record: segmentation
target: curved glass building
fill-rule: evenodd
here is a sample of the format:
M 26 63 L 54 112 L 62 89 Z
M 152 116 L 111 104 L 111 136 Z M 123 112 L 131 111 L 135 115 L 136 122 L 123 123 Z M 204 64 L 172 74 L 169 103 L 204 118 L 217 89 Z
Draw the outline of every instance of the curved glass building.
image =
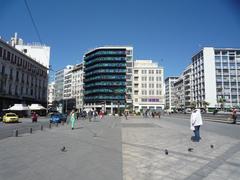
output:
M 131 99 L 132 87 L 132 70 L 133 64 L 132 51 L 132 47 L 112 47 L 100 47 L 92 50 L 85 54 L 84 59 L 84 101 L 85 107 L 103 109 L 103 108 L 109 112 L 113 113 L 116 112 L 116 108 L 120 108 L 125 106 Z

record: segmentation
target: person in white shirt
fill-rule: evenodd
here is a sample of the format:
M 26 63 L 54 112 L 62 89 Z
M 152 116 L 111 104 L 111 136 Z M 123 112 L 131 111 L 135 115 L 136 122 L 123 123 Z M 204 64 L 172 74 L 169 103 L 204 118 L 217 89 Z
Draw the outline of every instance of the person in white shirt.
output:
M 201 140 L 200 133 L 200 126 L 204 124 L 203 123 L 200 109 L 194 109 L 191 115 L 190 124 L 190 129 L 193 130 L 194 134 L 194 136 L 190 139 L 195 142 L 199 142 L 200 138 Z

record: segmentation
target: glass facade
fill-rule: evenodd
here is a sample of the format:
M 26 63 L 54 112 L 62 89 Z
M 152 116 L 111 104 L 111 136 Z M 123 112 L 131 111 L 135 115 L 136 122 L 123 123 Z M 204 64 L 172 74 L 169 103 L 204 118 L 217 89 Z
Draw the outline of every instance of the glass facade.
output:
M 114 48 L 98 48 L 86 54 L 84 58 L 84 67 L 85 65 L 84 73 L 85 71 L 84 80 L 84 104 L 95 103 L 111 103 L 109 102 L 124 104 L 126 95 L 126 75 L 127 71 L 126 68 L 127 56 L 127 52 L 125 48 L 120 49 Z

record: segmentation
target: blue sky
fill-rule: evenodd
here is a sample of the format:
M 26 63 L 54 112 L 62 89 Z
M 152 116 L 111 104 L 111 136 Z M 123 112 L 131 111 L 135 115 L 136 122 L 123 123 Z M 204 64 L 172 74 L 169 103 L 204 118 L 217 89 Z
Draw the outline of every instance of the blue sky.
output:
M 239 0 L 70 0 L 66 1 L 52 0 L 27 0 L 40 33 L 43 42 L 51 47 L 51 59 L 50 63 L 55 70 L 60 69 L 69 64 L 75 64 L 80 62 L 84 53 L 92 48 L 104 45 L 132 45 L 134 48 L 134 59 L 151 59 L 161 64 L 165 69 L 165 77 L 179 74 L 190 62 L 191 56 L 201 48 L 205 46 L 224 47 L 236 47 L 240 48 L 240 5 Z M 14 32 L 18 32 L 19 36 L 26 42 L 39 42 L 38 37 L 34 29 L 23 0 L 0 0 L 1 4 L 0 9 L 0 36 L 6 40 L 10 39 Z

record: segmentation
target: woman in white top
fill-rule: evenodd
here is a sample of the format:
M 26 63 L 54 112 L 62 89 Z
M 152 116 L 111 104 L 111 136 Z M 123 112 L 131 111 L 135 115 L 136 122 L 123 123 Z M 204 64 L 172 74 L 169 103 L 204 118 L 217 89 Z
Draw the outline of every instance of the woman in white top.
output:
M 197 142 L 199 142 L 200 138 L 201 140 L 200 133 L 200 126 L 204 124 L 203 123 L 200 109 L 194 109 L 191 115 L 190 124 L 190 129 L 193 130 L 194 134 L 193 138 L 192 136 L 192 141 Z

